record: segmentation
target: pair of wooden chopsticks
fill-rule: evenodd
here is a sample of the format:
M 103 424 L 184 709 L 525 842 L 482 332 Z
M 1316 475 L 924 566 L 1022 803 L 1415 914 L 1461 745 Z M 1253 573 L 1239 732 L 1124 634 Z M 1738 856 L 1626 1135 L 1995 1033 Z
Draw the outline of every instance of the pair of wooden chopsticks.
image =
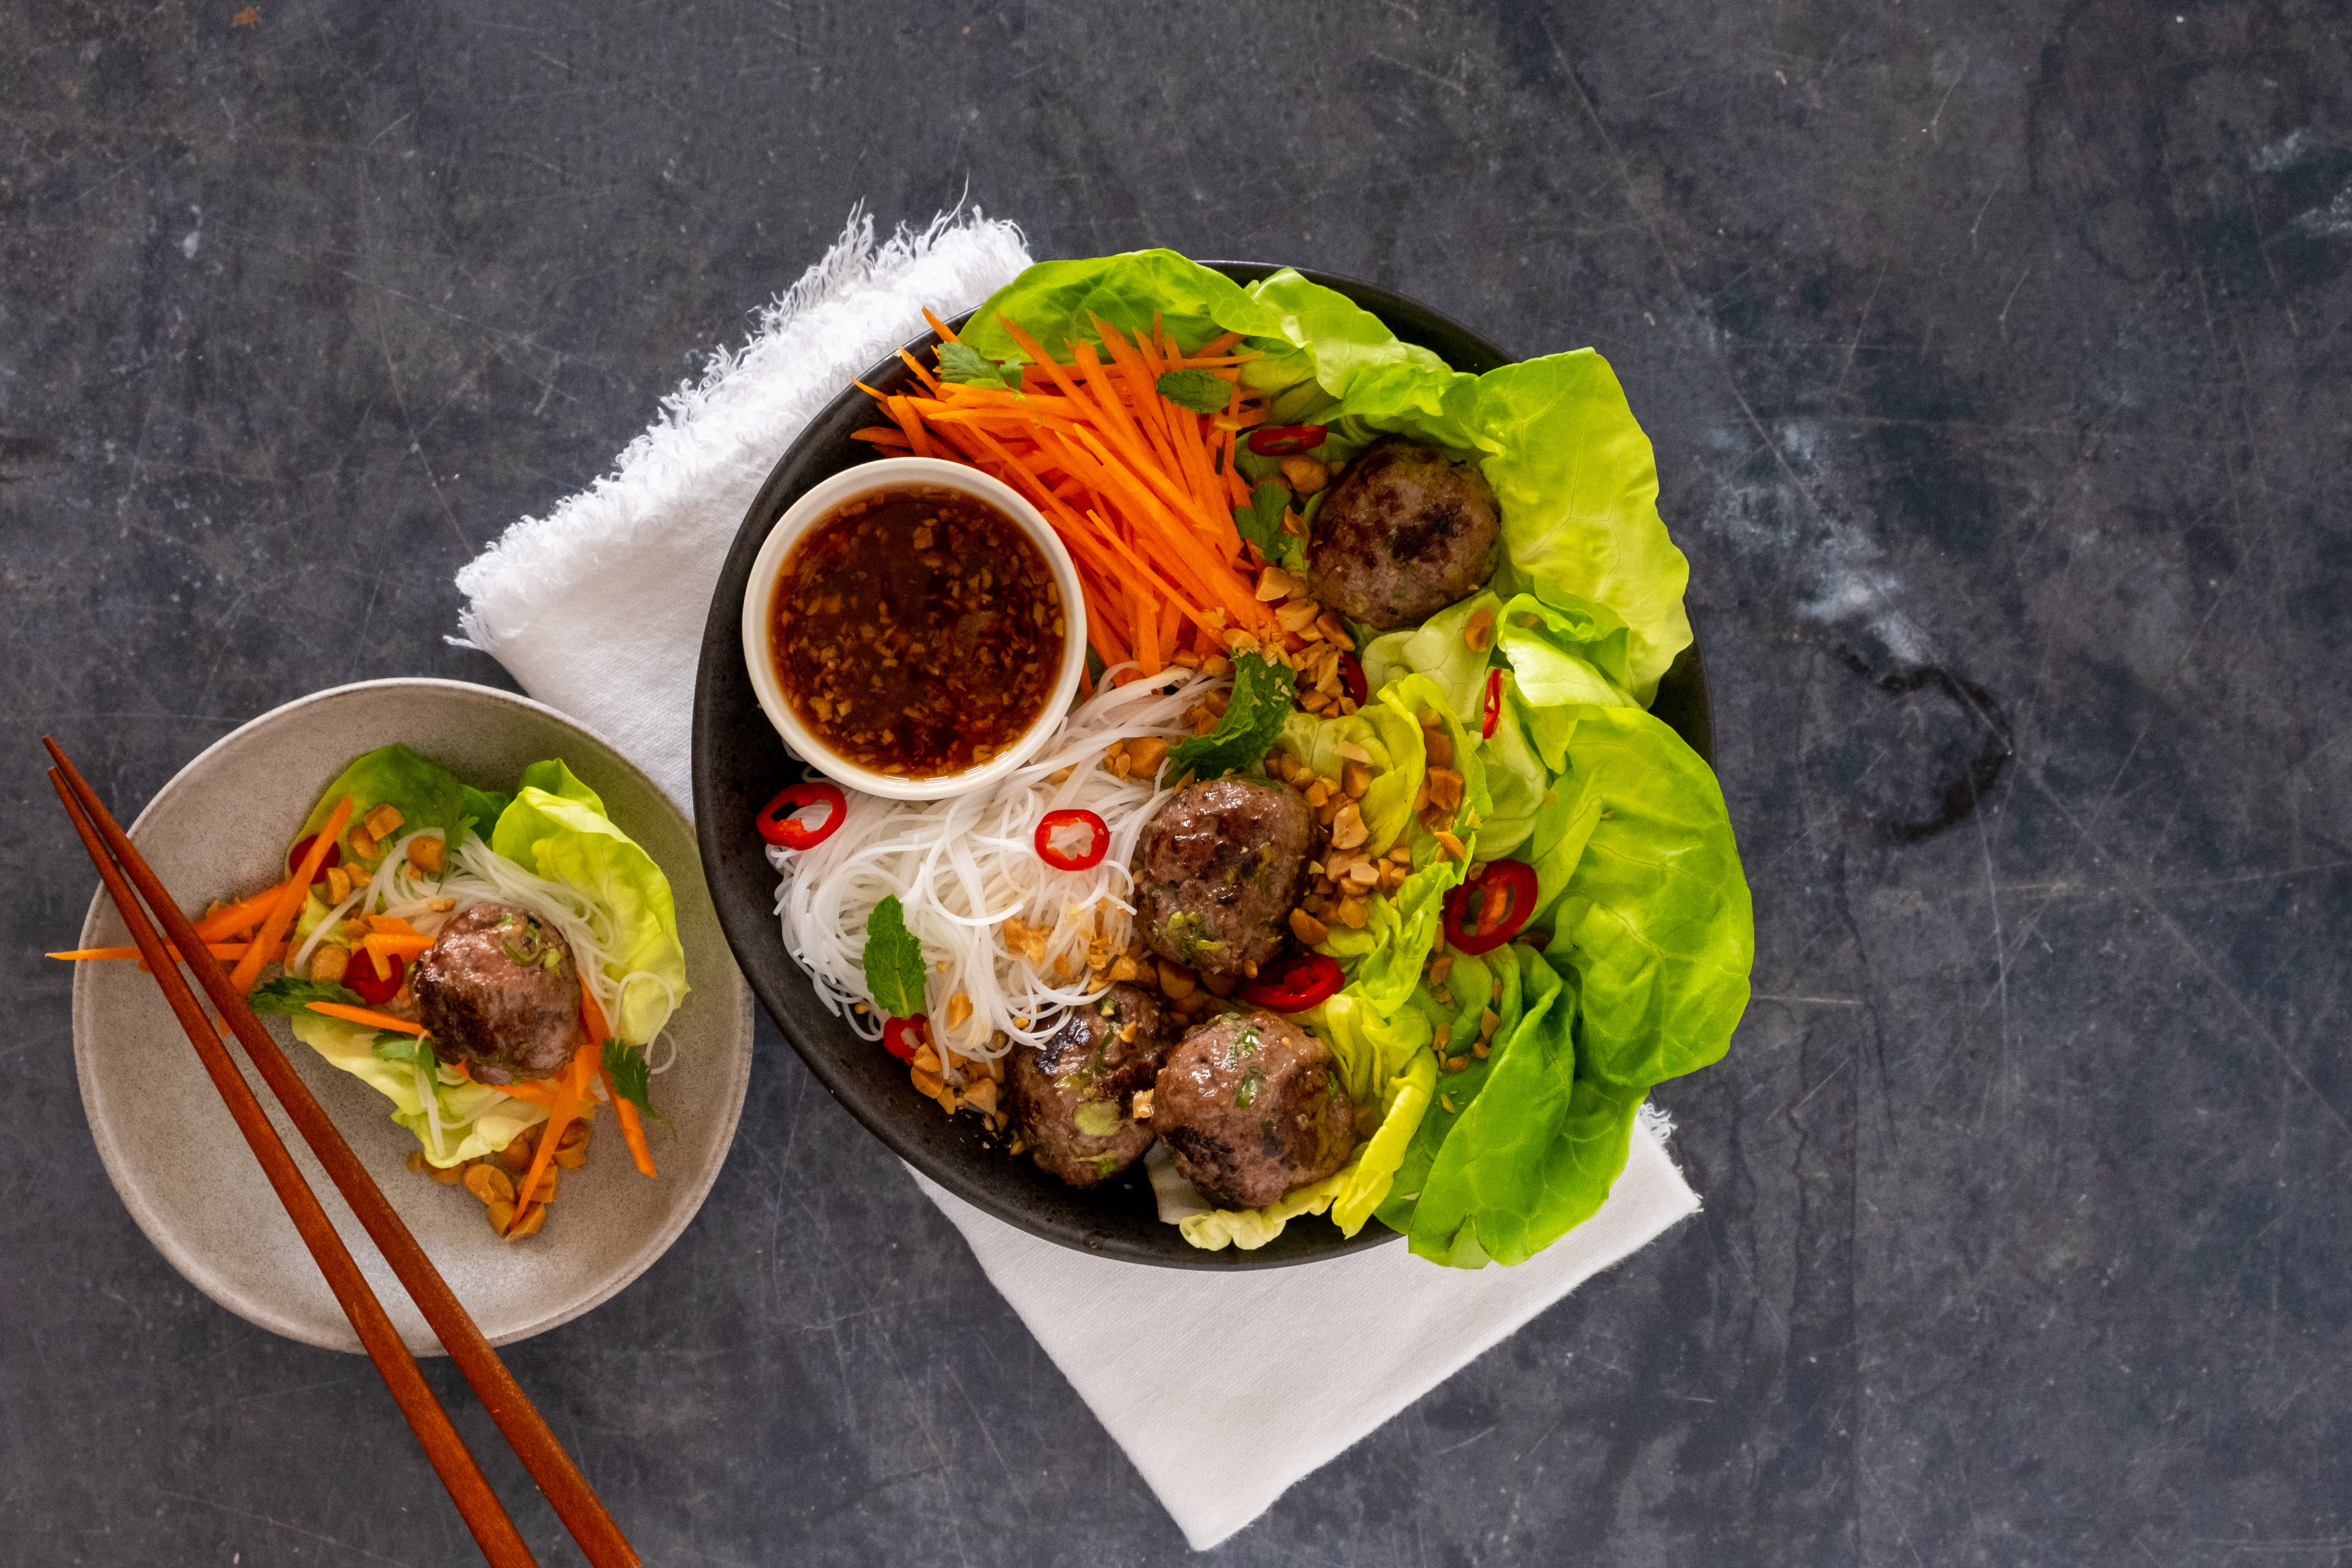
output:
M 175 954 L 183 954 L 210 1000 L 594 1568 L 636 1568 L 640 1559 L 530 1400 L 152 870 L 55 741 L 45 736 L 53 784 L 135 942 L 257 1158 L 488 1562 L 498 1568 L 536 1568 L 534 1559 L 288 1151 L 181 973 Z M 140 907 L 142 898 L 164 928 L 161 935 Z

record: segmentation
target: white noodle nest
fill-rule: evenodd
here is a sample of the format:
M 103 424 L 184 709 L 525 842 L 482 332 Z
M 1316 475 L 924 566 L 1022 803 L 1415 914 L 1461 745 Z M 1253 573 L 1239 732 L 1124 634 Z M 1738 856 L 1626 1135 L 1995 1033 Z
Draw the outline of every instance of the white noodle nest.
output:
M 933 1036 L 967 1059 L 1002 1057 L 1017 1042 L 1041 1044 L 1054 1032 L 1057 1012 L 1089 996 L 1087 951 L 1124 952 L 1133 930 L 1129 865 L 1141 830 L 1171 793 L 1098 766 L 1106 749 L 1122 740 L 1184 737 L 1181 715 L 1226 681 L 1173 668 L 1159 679 L 1109 686 L 1073 711 L 1035 757 L 990 788 L 936 802 L 897 802 L 847 791 L 845 821 L 823 843 L 808 850 L 768 849 L 782 877 L 775 905 L 786 950 L 814 979 L 819 996 L 863 1038 L 878 1038 L 885 1021 L 866 989 L 863 967 L 868 917 L 884 898 L 896 894 L 927 961 L 927 1008 Z M 1065 809 L 1092 810 L 1109 828 L 1108 851 L 1089 871 L 1056 871 L 1036 853 L 1034 833 L 1045 813 Z M 1004 922 L 1017 917 L 1025 927 L 1046 929 L 1044 953 L 1034 960 L 1008 944 Z M 971 1014 L 950 1027 L 949 1000 L 960 994 L 970 1000 Z

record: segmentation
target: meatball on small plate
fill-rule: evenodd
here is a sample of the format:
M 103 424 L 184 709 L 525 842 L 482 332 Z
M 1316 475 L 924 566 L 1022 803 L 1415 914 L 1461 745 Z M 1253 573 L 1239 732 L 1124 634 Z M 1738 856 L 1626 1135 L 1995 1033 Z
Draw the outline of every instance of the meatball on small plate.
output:
M 635 1280 L 680 1236 L 709 1194 L 734 1134 L 748 1082 L 751 1044 L 750 996 L 719 926 L 688 823 L 654 783 L 611 747 L 552 710 L 509 693 L 447 680 L 396 679 L 336 688 L 256 718 L 201 753 L 154 795 L 130 831 L 163 879 L 184 899 L 264 887 L 284 878 L 289 832 L 355 757 L 398 742 L 437 762 L 478 789 L 507 789 L 529 763 L 560 757 L 668 880 L 689 989 L 660 1035 L 658 1057 L 675 1059 L 653 1079 L 653 1102 L 668 1124 L 651 1140 L 659 1179 L 638 1174 L 609 1115 L 598 1115 L 592 1158 L 561 1173 L 561 1196 L 543 1232 L 509 1245 L 486 1225 L 483 1201 L 410 1172 L 419 1136 L 391 1120 L 383 1092 L 302 1045 L 286 1054 L 493 1343 L 509 1343 L 576 1318 Z M 127 963 L 79 963 L 73 979 L 74 1044 L 83 1101 L 101 1160 L 133 1218 L 190 1283 L 250 1322 L 313 1345 L 357 1352 L 360 1344 L 152 982 Z M 525 911 L 485 900 L 457 912 L 407 966 L 406 984 L 443 1057 L 487 1085 L 542 1075 L 576 1047 L 581 983 L 568 943 Z M 418 1355 L 442 1352 L 404 1292 L 386 1289 L 383 1306 Z M 83 927 L 83 947 L 127 942 L 112 902 L 98 890 Z

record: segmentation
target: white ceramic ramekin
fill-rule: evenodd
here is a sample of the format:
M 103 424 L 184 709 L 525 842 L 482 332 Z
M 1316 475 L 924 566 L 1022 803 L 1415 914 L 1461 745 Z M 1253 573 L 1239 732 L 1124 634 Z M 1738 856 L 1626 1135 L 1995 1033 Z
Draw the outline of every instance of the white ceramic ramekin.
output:
M 793 752 L 843 786 L 890 799 L 939 800 L 988 785 L 1021 765 L 1044 743 L 1067 712 L 1084 668 L 1087 627 L 1082 586 L 1066 549 L 1037 510 L 1011 486 L 976 468 L 940 458 L 906 457 L 877 460 L 854 467 L 814 485 L 784 511 L 763 542 L 751 573 L 742 615 L 741 637 L 746 667 L 761 709 Z M 845 503 L 876 491 L 908 486 L 950 489 L 987 502 L 1012 519 L 1049 563 L 1065 613 L 1066 640 L 1056 680 L 1039 717 L 1017 739 L 981 767 L 919 779 L 882 773 L 856 763 L 824 744 L 797 718 L 778 680 L 772 650 L 775 602 L 790 552 L 812 527 Z

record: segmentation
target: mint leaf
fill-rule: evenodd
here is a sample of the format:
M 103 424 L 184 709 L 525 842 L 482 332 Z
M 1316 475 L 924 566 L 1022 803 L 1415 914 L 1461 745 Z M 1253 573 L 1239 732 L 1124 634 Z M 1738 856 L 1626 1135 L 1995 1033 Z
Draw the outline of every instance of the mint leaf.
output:
M 1293 496 L 1286 484 L 1268 480 L 1255 487 L 1251 506 L 1234 508 L 1234 521 L 1243 538 L 1257 547 L 1260 556 L 1269 562 L 1279 560 L 1285 552 L 1282 518 Z
M 1245 651 L 1237 659 L 1229 704 L 1216 729 L 1209 735 L 1190 738 L 1179 743 L 1169 755 L 1169 776 L 1179 776 L 1188 770 L 1202 780 L 1260 766 L 1291 711 L 1295 678 L 1290 668 Z M 869 976 L 872 948 L 868 948 Z
M 615 1038 L 606 1038 L 602 1045 L 602 1062 L 614 1092 L 636 1107 L 645 1117 L 655 1119 L 656 1115 L 650 1104 L 649 1065 L 643 1049 Z
M 1192 369 L 1164 373 L 1156 379 L 1156 389 L 1161 396 L 1195 414 L 1213 415 L 1226 411 L 1234 384 L 1206 370 Z
M 305 1012 L 311 1002 L 325 1002 L 354 1006 L 363 1005 L 359 995 L 339 983 L 322 983 L 285 976 L 257 986 L 247 998 L 255 1013 L 293 1016 Z
M 411 1068 L 422 1067 L 427 1073 L 437 1073 L 438 1061 L 427 1038 L 386 1031 L 379 1033 L 373 1046 L 373 1053 L 378 1059 Z
M 902 903 L 895 894 L 885 898 L 874 910 L 867 922 L 868 941 L 863 955 L 863 967 L 869 995 L 886 1016 L 911 1018 L 926 1011 L 926 969 L 919 943 L 906 926 Z
M 1017 370 L 1011 365 L 1001 366 L 961 342 L 940 344 L 938 354 L 938 367 L 942 379 L 953 383 L 1019 389 L 1020 380 Z

